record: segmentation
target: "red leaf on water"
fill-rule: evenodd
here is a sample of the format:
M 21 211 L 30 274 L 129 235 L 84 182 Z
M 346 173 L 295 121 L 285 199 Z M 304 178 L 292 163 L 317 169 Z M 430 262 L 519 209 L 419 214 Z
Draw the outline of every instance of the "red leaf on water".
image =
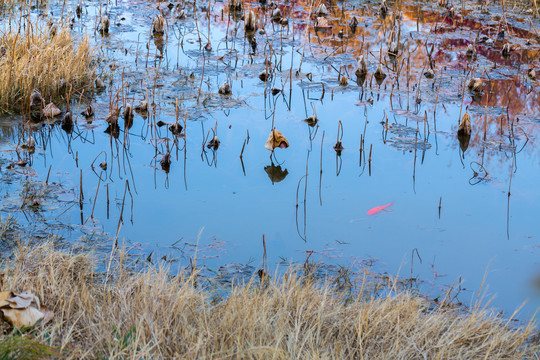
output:
M 393 205 L 393 202 L 373 208 L 367 211 L 367 214 L 370 215 L 374 215 Z

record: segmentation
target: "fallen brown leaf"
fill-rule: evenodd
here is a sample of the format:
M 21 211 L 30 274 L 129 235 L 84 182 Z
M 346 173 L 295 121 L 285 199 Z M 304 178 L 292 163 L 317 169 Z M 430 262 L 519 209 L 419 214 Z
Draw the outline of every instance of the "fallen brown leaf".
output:
M 38 308 L 40 307 L 40 303 L 38 298 L 34 295 L 30 293 L 21 293 L 13 297 L 6 300 L 7 302 L 9 307 L 13 309 L 23 309 L 28 308 L 34 301 Z
M 44 325 L 51 321 L 54 316 L 54 313 L 49 307 L 45 306 L 41 306 L 40 310 L 44 315 L 43 319 L 40 324 L 40 325 Z
M 13 293 L 10 291 L 1 291 L 0 294 L 0 308 L 5 306 L 9 306 L 9 304 L 6 300 L 12 297 L 13 297 Z
M 285 148 L 289 147 L 289 142 L 279 130 L 273 129 L 268 138 L 265 145 L 265 148 L 271 151 L 272 151 L 276 148 Z
M 7 308 L 1 309 L 6 320 L 18 329 L 26 327 L 31 327 L 35 325 L 38 321 L 44 318 L 44 314 L 32 306 L 25 309 L 15 309 Z

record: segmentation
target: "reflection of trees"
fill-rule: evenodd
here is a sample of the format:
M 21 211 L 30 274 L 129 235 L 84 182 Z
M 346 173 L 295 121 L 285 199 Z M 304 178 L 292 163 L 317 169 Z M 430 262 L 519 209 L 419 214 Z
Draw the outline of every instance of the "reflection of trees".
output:
M 381 50 L 384 56 L 382 61 L 387 64 L 390 77 L 387 82 L 395 81 L 398 68 L 409 62 L 410 73 L 404 70 L 399 73 L 400 87 L 406 87 L 407 77 L 411 86 L 419 82 L 419 77 L 428 64 L 428 58 L 425 40 L 418 39 L 412 40 L 404 29 L 414 30 L 418 29 L 426 34 L 437 29 L 437 39 L 432 57 L 435 62 L 436 69 L 445 68 L 447 72 L 466 69 L 469 62 L 465 54 L 468 45 L 476 41 L 477 56 L 489 60 L 494 66 L 485 73 L 475 69 L 474 76 L 481 76 L 484 80 L 484 91 L 480 99 L 471 101 L 471 106 L 491 109 L 496 108 L 504 116 L 494 116 L 492 111 L 485 116 L 473 115 L 473 134 L 469 145 L 483 153 L 481 148 L 484 140 L 497 139 L 501 143 L 513 132 L 520 140 L 521 145 L 524 141 L 524 131 L 530 139 L 526 149 L 533 149 L 533 140 L 538 134 L 539 128 L 537 124 L 526 122 L 519 123 L 516 118 L 528 116 L 540 116 L 540 98 L 536 88 L 525 78 L 528 64 L 537 58 L 538 50 L 525 47 L 513 49 L 509 57 L 504 57 L 501 52 L 503 41 L 495 39 L 500 28 L 468 15 L 470 11 L 463 16 L 447 17 L 442 11 L 420 10 L 414 5 L 402 4 L 401 44 L 409 40 L 410 52 L 403 48 L 395 67 L 390 64 L 386 52 L 392 36 L 392 18 L 377 19 L 377 14 L 364 8 L 353 10 L 345 10 L 340 6 L 330 7 L 329 28 L 324 31 L 316 31 L 314 18 L 309 19 L 310 4 L 306 1 L 299 1 L 295 4 L 301 7 L 305 10 L 292 12 L 292 16 L 305 22 L 295 23 L 295 29 L 302 31 L 304 41 L 311 45 L 310 50 L 317 58 L 324 59 L 328 54 L 337 55 L 347 53 L 355 58 L 370 51 L 376 58 Z M 534 34 L 509 24 L 504 26 L 505 32 L 521 38 L 534 38 Z M 496 41 L 493 46 L 487 46 L 479 41 L 483 36 L 488 36 Z M 351 32 L 348 24 L 354 16 L 359 22 L 355 33 Z M 373 73 L 373 64 L 379 60 L 369 55 L 370 72 Z M 431 47 L 436 34 L 430 33 L 427 46 Z M 457 31 L 467 34 L 468 38 L 454 38 Z M 350 74 L 354 72 L 356 64 L 351 64 L 346 68 Z M 470 94 L 466 93 L 466 101 L 470 100 Z M 502 75 L 506 72 L 517 75 Z M 477 108 L 476 113 L 483 112 Z M 332 71 L 329 65 L 326 70 Z M 341 30 L 344 37 L 339 36 Z
M 435 64 L 436 77 L 444 69 L 445 76 L 452 76 L 456 94 L 461 91 L 461 82 L 467 68 L 479 64 L 467 58 L 465 54 L 468 45 L 474 42 L 478 59 L 489 66 L 476 67 L 470 75 L 482 77 L 484 81 L 483 94 L 477 99 L 472 99 L 469 93 L 465 91 L 465 104 L 469 104 L 473 120 L 473 133 L 469 144 L 461 143 L 462 148 L 468 148 L 468 153 L 477 153 L 484 157 L 503 156 L 504 150 L 497 150 L 493 143 L 501 143 L 501 149 L 508 149 L 509 137 L 513 132 L 519 140 L 514 144 L 518 150 L 526 139 L 524 132 L 529 136 L 529 142 L 525 150 L 530 154 L 534 148 L 533 143 L 539 132 L 538 124 L 528 121 L 525 116 L 540 117 L 540 99 L 536 88 L 526 77 L 528 65 L 538 57 L 538 50 L 530 47 L 514 48 L 509 57 L 504 57 L 501 52 L 504 41 L 497 40 L 497 34 L 502 29 L 513 36 L 526 39 L 535 38 L 535 34 L 507 23 L 502 27 L 495 22 L 490 23 L 480 19 L 469 9 L 450 18 L 440 8 L 424 9 L 413 4 L 401 4 L 401 26 L 400 41 L 402 48 L 396 62 L 392 63 L 387 55 L 388 45 L 397 38 L 398 27 L 393 26 L 393 15 L 388 16 L 384 19 L 379 18 L 376 5 L 363 5 L 356 9 L 334 1 L 325 2 L 329 10 L 327 29 L 315 29 L 316 16 L 311 14 L 313 1 L 297 0 L 279 6 L 283 15 L 293 19 L 289 25 L 296 34 L 301 34 L 306 58 L 324 65 L 324 71 L 330 73 L 345 69 L 349 77 L 354 78 L 356 63 L 352 61 L 339 69 L 331 62 L 332 58 L 344 54 L 353 59 L 362 54 L 367 56 L 369 67 L 368 84 L 380 57 L 388 75 L 383 86 L 388 90 L 392 87 L 394 94 L 410 89 L 409 97 L 414 100 L 417 85 L 431 86 L 421 75 L 427 67 L 429 59 L 427 52 L 435 42 L 432 58 Z M 358 22 L 354 33 L 348 25 L 354 16 Z M 495 41 L 492 46 L 487 46 L 482 40 L 486 35 Z M 417 31 L 425 35 L 411 37 L 409 33 Z M 259 17 L 264 15 L 264 9 L 258 8 Z M 486 141 L 491 144 L 486 152 Z

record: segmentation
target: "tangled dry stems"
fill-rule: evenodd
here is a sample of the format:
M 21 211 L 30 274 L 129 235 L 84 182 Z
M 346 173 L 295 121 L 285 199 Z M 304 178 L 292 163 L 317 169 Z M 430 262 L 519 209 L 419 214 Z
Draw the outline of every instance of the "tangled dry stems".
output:
M 64 27 L 57 30 L 40 22 L 34 24 L 28 22 L 23 26 L 13 25 L 3 31 L 0 40 L 0 113 L 20 111 L 24 111 L 29 105 L 30 95 L 33 89 L 39 90 L 46 101 L 58 100 L 60 96 L 66 96 L 70 89 L 74 92 L 80 91 L 91 82 L 94 76 L 94 71 L 92 63 L 93 52 L 86 37 L 76 41 L 68 28 Z
M 5 274 L 4 288 L 18 290 L 30 288 L 48 305 L 53 307 L 55 314 L 53 322 L 24 338 L 54 346 L 54 350 L 68 358 L 120 358 L 245 359 L 529 359 L 538 358 L 539 344 L 528 341 L 534 331 L 532 325 L 516 330 L 483 309 L 475 309 L 468 313 L 447 308 L 434 308 L 427 300 L 402 292 L 382 298 L 357 298 L 349 302 L 329 287 L 318 286 L 297 275 L 289 274 L 263 288 L 255 284 L 233 286 L 226 299 L 214 302 L 210 291 L 198 287 L 194 276 L 171 276 L 166 267 L 150 268 L 139 273 L 126 270 L 122 254 L 107 280 L 96 269 L 97 261 L 87 254 L 75 254 L 55 250 L 50 242 L 33 248 L 21 245 L 13 258 L 5 263 L 2 270 Z

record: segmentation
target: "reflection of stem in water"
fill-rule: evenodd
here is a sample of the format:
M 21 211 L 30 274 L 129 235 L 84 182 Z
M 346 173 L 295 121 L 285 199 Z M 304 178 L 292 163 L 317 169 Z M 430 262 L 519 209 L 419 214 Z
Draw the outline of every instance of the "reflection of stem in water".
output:
M 205 70 L 206 58 L 204 50 L 202 53 L 203 55 L 203 66 L 201 78 L 200 85 L 198 91 L 197 99 L 197 103 L 199 103 L 199 98 L 200 98 L 203 81 L 204 80 Z
M 508 189 L 507 200 L 507 239 L 509 239 L 509 225 L 510 209 L 510 205 L 511 187 L 513 174 L 515 163 L 515 149 L 514 151 L 514 155 L 512 159 L 512 163 L 510 173 L 509 185 Z
M 319 190 L 319 194 L 320 204 L 322 207 L 322 196 L 321 192 L 322 184 L 323 164 L 323 148 L 324 138 L 325 132 L 323 131 L 321 142 L 320 162 L 320 173 Z
M 444 72 L 444 70 L 441 70 L 437 92 L 436 100 L 435 101 L 434 112 L 433 117 L 434 115 L 434 123 L 435 137 L 436 150 L 435 152 L 437 156 L 438 154 L 438 146 L 437 137 L 436 118 L 436 113 L 439 94 L 441 87 L 442 80 Z
M 243 161 L 243 153 L 245 148 L 246 142 L 246 140 L 244 140 L 244 141 L 241 152 L 239 156 L 241 163 L 244 176 L 246 176 L 245 169 Z
M 470 168 L 473 172 L 473 176 L 469 179 L 469 184 L 471 185 L 475 185 L 481 182 L 487 178 L 488 174 L 488 173 L 483 164 L 474 161 L 470 163 Z M 478 166 L 478 169 L 473 168 L 473 164 L 474 165 Z M 485 152 L 485 147 L 483 149 Z
M 413 278 L 413 273 L 414 260 L 414 256 L 415 252 L 418 258 L 420 262 L 420 264 L 422 264 L 422 260 L 420 256 L 417 248 L 414 248 L 411 253 L 411 263 L 410 278 L 411 288 L 413 284 L 413 280 L 415 280 L 415 278 Z
M 187 140 L 185 136 L 184 141 L 184 153 L 183 170 L 183 174 L 185 186 L 186 192 L 187 190 L 187 180 L 186 173 L 187 155 Z M 184 133 L 186 134 L 186 128 Z
M 340 173 L 342 168 L 342 159 L 340 155 L 336 152 L 336 176 L 339 176 Z
M 106 205 L 107 213 L 107 219 L 109 219 L 109 202 L 110 204 L 109 197 L 109 183 L 107 183 L 106 186 L 107 199 L 106 203 L 107 207 Z
M 382 132 L 382 136 L 383 144 L 386 144 L 386 140 L 388 131 L 388 118 L 386 115 L 385 110 L 383 110 L 383 121 L 380 123 L 383 125 Z
M 462 118 L 462 110 L 464 99 L 465 88 L 467 87 L 467 79 L 472 70 L 473 69 L 468 69 L 469 67 L 469 65 L 467 65 L 467 71 L 462 86 L 461 103 L 459 116 L 457 120 L 459 126 L 459 124 Z
M 309 150 L 311 151 L 312 149 L 312 142 L 315 138 L 318 132 L 319 126 L 318 124 L 317 124 L 314 130 L 310 127 L 308 127 L 309 136 L 310 148 Z
M 130 172 L 135 193 L 137 193 L 136 185 L 133 172 L 132 170 L 131 163 L 129 158 L 130 158 L 129 156 L 125 156 L 126 160 L 127 158 L 128 167 Z M 130 155 L 127 153 L 127 149 L 124 149 L 125 155 Z M 124 172 L 125 170 L 125 164 L 124 166 Z
M 372 144 L 370 144 L 370 149 L 368 161 L 369 175 L 370 177 L 371 175 L 371 168 L 372 152 Z
M 263 233 L 263 268 L 266 275 L 268 275 L 267 254 L 266 245 L 265 239 L 265 235 Z
M 81 221 L 81 225 L 83 225 L 83 202 L 84 198 L 83 191 L 82 170 L 81 168 L 80 173 L 80 192 L 79 201 L 80 211 Z
M 306 232 L 307 230 L 307 190 L 308 168 L 310 151 L 308 150 L 306 160 L 306 171 L 305 175 L 301 177 L 299 181 L 297 186 L 296 199 L 296 222 L 297 232 L 300 237 L 306 242 L 307 242 Z M 304 220 L 303 223 L 303 235 L 301 235 L 298 223 L 298 204 L 299 206 L 298 200 L 299 187 L 303 178 L 305 186 L 304 189 L 303 213 Z
M 415 188 L 415 173 L 416 167 L 417 149 L 418 135 L 419 131 L 418 126 L 418 121 L 417 124 L 417 128 L 415 134 L 415 144 L 414 153 L 413 172 L 413 189 L 414 193 L 416 193 Z
M 86 223 L 90 218 L 93 219 L 93 215 L 95 207 L 95 203 L 96 205 L 98 195 L 101 182 L 101 173 L 98 180 L 98 185 L 96 189 L 96 194 L 94 200 L 90 217 L 84 222 Z
M 296 208 L 295 217 L 297 232 L 300 237 L 306 242 L 307 242 L 306 238 L 305 237 L 305 232 L 303 237 L 300 233 L 300 231 L 298 221 L 298 210 L 299 204 L 298 199 L 299 187 L 302 180 L 303 179 L 307 176 L 305 175 L 303 175 L 299 180 L 297 185 L 296 198 Z

